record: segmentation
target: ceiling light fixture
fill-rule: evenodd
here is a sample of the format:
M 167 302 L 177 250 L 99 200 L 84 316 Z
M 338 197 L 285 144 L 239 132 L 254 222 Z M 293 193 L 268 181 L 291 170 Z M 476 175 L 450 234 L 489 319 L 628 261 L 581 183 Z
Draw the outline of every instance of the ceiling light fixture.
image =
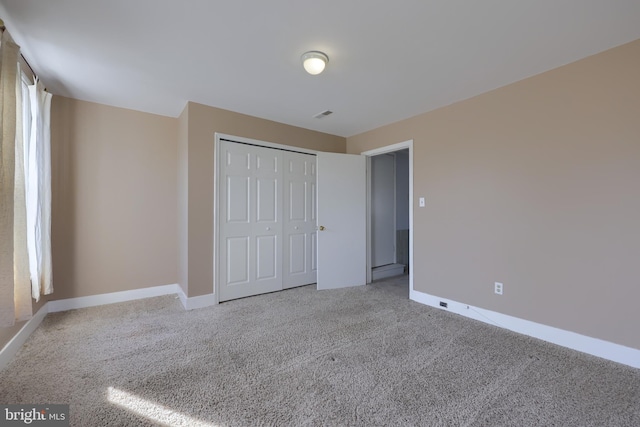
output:
M 305 69 L 309 74 L 314 75 L 320 74 L 325 68 L 326 64 L 329 60 L 328 56 L 322 52 L 316 51 L 310 51 L 303 54 L 301 58 Z

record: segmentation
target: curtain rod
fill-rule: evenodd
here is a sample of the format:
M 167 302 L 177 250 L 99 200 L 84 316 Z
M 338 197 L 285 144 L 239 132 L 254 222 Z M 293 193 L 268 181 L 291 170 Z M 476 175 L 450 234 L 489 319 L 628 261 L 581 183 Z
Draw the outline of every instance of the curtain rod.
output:
M 27 60 L 21 52 L 20 51 L 20 56 L 27 66 L 31 72 L 33 76 L 34 79 L 37 79 L 37 75 Z M 7 31 L 3 21 L 4 20 L 0 19 L 0 32 L 5 33 L 3 32 Z

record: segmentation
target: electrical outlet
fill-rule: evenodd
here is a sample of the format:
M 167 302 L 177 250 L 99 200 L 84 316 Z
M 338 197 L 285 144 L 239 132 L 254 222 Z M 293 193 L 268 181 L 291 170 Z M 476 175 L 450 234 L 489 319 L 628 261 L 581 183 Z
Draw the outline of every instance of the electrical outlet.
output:
M 503 283 L 497 282 L 495 282 L 494 285 L 494 290 L 495 294 L 502 295 L 503 293 Z
M 448 307 L 448 303 L 446 302 L 440 301 L 439 305 L 444 308 L 447 308 Z

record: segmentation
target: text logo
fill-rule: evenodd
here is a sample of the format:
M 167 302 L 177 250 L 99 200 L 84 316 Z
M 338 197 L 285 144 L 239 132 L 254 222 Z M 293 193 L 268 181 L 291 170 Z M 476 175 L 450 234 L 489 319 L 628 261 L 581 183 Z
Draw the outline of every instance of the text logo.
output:
M 0 405 L 0 425 L 5 426 L 19 426 L 58 427 L 69 426 L 69 405 L 58 404 L 44 405 L 33 405 L 29 404 L 23 405 L 15 404 L 13 405 Z

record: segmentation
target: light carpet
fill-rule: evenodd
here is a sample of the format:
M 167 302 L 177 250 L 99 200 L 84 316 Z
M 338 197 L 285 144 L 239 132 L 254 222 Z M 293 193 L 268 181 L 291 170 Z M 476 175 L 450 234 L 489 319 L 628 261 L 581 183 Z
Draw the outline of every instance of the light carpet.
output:
M 466 426 L 640 426 L 640 370 L 599 359 L 410 301 L 406 276 L 346 290 L 316 291 L 313 285 L 230 302 L 186 313 L 175 296 L 166 296 L 48 315 L 8 366 L 0 374 L 0 403 L 70 403 L 71 425 L 80 426 L 178 425 L 193 426 Z

